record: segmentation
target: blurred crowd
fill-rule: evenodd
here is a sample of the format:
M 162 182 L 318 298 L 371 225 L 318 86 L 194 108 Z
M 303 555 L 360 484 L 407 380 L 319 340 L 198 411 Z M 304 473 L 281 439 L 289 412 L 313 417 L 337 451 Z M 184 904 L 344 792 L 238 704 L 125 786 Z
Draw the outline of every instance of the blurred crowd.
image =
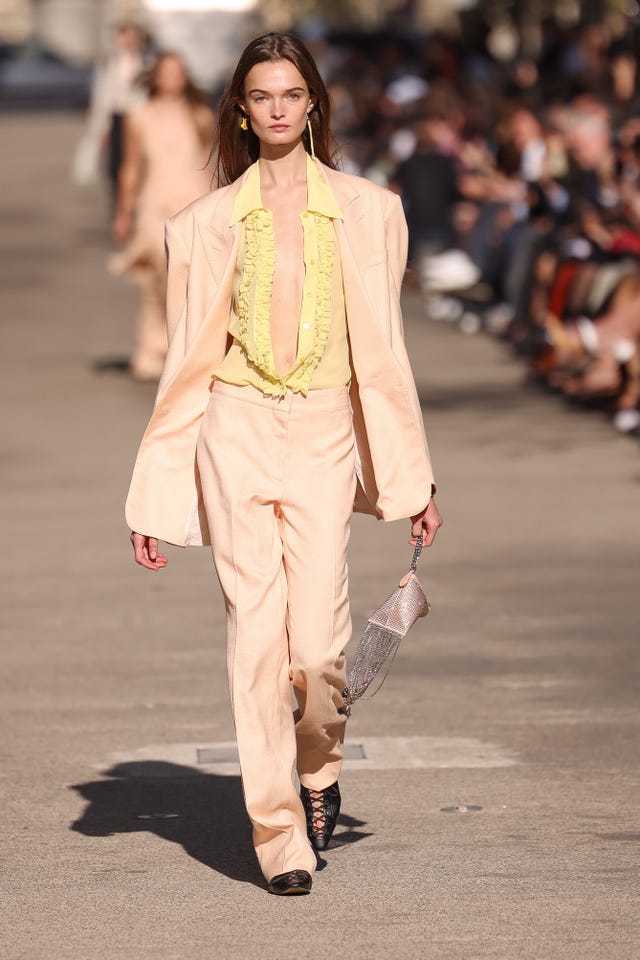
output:
M 487 36 L 447 36 L 331 35 L 320 25 L 308 24 L 301 32 L 327 81 L 333 102 L 333 127 L 340 149 L 342 169 L 368 177 L 401 193 L 410 229 L 410 279 L 422 290 L 426 320 L 456 323 L 467 334 L 485 329 L 510 341 L 526 361 L 529 375 L 572 400 L 609 412 L 617 429 L 640 435 L 640 80 L 638 73 L 639 30 L 631 18 L 625 33 L 614 36 L 604 22 L 565 27 L 553 20 L 543 25 L 538 55 L 499 60 L 488 52 Z M 110 142 L 109 168 L 114 184 L 114 239 L 129 244 L 129 254 L 119 262 L 146 268 L 133 370 L 142 379 L 153 379 L 162 360 L 158 347 L 159 318 L 163 312 L 157 243 L 146 259 L 138 237 L 131 252 L 135 208 L 153 207 L 158 219 L 167 214 L 161 184 L 174 182 L 179 169 L 165 169 L 168 155 L 156 143 L 190 141 L 179 160 L 186 169 L 211 148 L 213 119 L 179 59 L 153 61 L 140 38 L 126 32 L 116 36 L 121 50 L 99 73 L 89 125 Z M 202 193 L 203 178 L 192 171 L 186 192 Z M 146 68 L 146 107 L 138 102 L 140 70 Z M 155 341 L 145 355 L 144 334 L 153 328 Z M 154 190 L 148 187 L 148 177 L 157 168 Z M 184 109 L 174 110 L 177 88 Z M 208 100 L 214 112 L 218 90 Z M 80 150 L 78 177 L 84 176 Z
M 640 35 L 631 20 L 623 36 L 614 37 L 603 22 L 564 29 L 553 21 L 545 25 L 537 58 L 517 57 L 505 65 L 492 58 L 481 41 L 469 44 L 436 35 L 416 43 L 385 38 L 331 47 L 320 37 L 317 53 L 328 78 L 335 108 L 335 130 L 343 152 L 343 167 L 383 183 L 401 194 L 409 222 L 412 274 L 422 288 L 426 318 L 457 323 L 467 334 L 486 329 L 509 340 L 528 363 L 528 375 L 572 400 L 609 412 L 617 429 L 640 435 L 640 82 L 637 57 Z

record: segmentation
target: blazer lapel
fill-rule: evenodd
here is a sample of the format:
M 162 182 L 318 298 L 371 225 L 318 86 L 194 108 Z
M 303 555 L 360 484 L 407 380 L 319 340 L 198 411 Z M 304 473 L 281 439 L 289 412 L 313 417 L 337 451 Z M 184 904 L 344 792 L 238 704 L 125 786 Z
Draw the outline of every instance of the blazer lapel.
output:
M 344 180 L 343 175 L 316 160 L 317 165 L 332 191 L 344 215 L 344 223 L 356 224 L 363 220 L 366 214 L 366 208 L 359 190 L 352 182 Z
M 239 223 L 232 228 L 227 228 L 224 234 L 211 224 L 201 222 L 196 225 L 206 261 L 216 284 L 220 284 L 239 230 Z
M 208 265 L 215 283 L 220 284 L 226 269 L 230 255 L 237 242 L 240 226 L 236 223 L 232 228 L 229 224 L 236 196 L 245 178 L 246 173 L 224 191 L 219 203 L 213 209 L 209 222 L 199 221 L 197 227 L 200 242 Z

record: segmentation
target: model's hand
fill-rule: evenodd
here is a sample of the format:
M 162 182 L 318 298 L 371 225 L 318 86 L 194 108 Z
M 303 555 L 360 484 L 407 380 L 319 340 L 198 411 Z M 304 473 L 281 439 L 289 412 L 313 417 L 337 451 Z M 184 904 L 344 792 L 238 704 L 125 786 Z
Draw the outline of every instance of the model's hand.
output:
M 433 496 L 426 508 L 420 513 L 411 517 L 411 538 L 409 543 L 415 547 L 417 537 L 422 534 L 424 546 L 431 546 L 438 530 L 443 521 L 435 502 Z
M 132 532 L 130 538 L 133 548 L 136 562 L 150 570 L 156 571 L 163 568 L 167 565 L 168 560 L 163 554 L 158 551 L 158 539 L 134 532 Z

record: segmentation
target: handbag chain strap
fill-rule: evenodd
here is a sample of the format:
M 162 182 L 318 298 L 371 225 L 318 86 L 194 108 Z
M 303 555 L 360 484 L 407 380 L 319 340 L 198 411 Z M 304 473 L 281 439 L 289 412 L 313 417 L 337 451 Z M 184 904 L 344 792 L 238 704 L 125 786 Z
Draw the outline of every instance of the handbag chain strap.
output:
M 410 566 L 411 571 L 414 572 L 416 571 L 418 561 L 420 557 L 423 547 L 423 537 L 421 533 L 416 539 L 416 543 L 412 559 Z

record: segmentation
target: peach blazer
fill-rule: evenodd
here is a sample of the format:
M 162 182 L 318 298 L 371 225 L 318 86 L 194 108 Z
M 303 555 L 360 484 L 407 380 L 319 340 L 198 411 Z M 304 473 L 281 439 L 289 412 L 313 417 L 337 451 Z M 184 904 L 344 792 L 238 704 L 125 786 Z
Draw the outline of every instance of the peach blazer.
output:
M 345 220 L 335 222 L 341 260 L 353 374 L 350 391 L 354 423 L 358 485 L 354 509 L 390 521 L 420 513 L 430 500 L 433 478 L 420 404 L 405 347 L 399 295 L 407 258 L 407 226 L 398 196 L 362 178 L 335 171 L 316 161 L 334 194 Z M 195 453 L 200 424 L 211 390 L 211 373 L 225 358 L 234 269 L 239 245 L 239 225 L 229 226 L 234 199 L 245 176 L 198 199 L 167 221 L 165 231 L 168 260 L 167 319 L 169 348 L 153 411 L 138 452 L 126 506 L 126 520 L 131 529 L 180 546 L 209 544 L 211 539 L 201 494 Z

